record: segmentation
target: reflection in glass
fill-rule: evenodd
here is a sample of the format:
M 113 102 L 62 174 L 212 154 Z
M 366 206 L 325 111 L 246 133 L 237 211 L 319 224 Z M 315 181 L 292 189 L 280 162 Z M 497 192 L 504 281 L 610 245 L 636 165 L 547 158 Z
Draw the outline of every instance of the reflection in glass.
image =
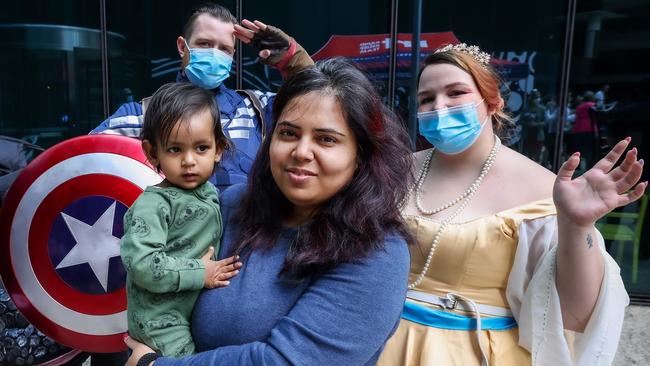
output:
M 608 149 L 621 139 L 630 136 L 632 140 L 632 147 L 638 148 L 638 157 L 647 160 L 650 156 L 650 133 L 648 119 L 650 112 L 650 76 L 647 61 L 650 57 L 650 48 L 647 43 L 650 26 L 647 19 L 650 12 L 650 1 L 613 1 L 587 2 L 577 1 L 577 9 L 570 83 L 571 98 L 570 105 L 575 111 L 575 121 L 566 135 L 574 151 L 580 149 L 582 154 L 591 154 L 594 160 L 601 158 Z M 609 215 L 601 221 L 607 249 L 618 262 L 628 292 L 646 295 L 650 293 L 650 217 L 646 212 L 645 198 Z M 590 123 L 589 133 L 580 133 L 586 129 L 579 123 L 586 120 Z M 650 179 L 650 172 L 646 165 L 641 181 Z
M 34 135 L 38 136 L 38 143 L 43 146 L 48 146 L 63 139 L 86 132 L 91 125 L 102 116 L 101 93 L 101 70 L 99 30 L 72 26 L 37 24 L 2 24 L 0 28 L 0 39 L 7 43 L 0 58 L 0 107 L 0 134 L 16 136 Z M 116 34 L 109 34 L 109 42 L 119 42 L 121 37 Z

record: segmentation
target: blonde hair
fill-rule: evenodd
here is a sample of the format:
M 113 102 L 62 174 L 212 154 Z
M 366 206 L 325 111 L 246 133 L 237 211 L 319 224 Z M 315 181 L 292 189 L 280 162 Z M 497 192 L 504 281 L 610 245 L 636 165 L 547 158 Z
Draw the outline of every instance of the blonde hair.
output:
M 481 63 L 472 56 L 462 51 L 452 49 L 441 52 L 435 52 L 426 58 L 420 71 L 418 77 L 418 83 L 424 69 L 428 66 L 438 64 L 450 64 L 457 67 L 466 72 L 472 77 L 481 95 L 485 100 L 488 111 L 494 111 L 492 118 L 492 123 L 495 133 L 500 137 L 507 140 L 510 136 L 511 132 L 514 128 L 514 123 L 512 119 L 504 110 L 505 104 L 500 92 L 500 88 L 501 80 L 492 67 Z

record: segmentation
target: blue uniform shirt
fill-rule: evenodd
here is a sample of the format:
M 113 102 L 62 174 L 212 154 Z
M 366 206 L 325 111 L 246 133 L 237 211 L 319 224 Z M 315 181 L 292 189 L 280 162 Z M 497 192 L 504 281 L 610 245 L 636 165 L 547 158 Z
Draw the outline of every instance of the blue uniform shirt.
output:
M 222 190 L 233 184 L 245 183 L 253 161 L 262 141 L 262 126 L 251 101 L 247 96 L 243 96 L 234 90 L 227 88 L 223 84 L 213 90 L 221 115 L 221 123 L 226 136 L 230 138 L 234 146 L 233 151 L 225 153 L 209 181 Z M 140 103 L 131 102 L 124 104 L 114 113 L 93 130 L 89 134 L 111 134 L 139 138 L 143 121 L 142 107 Z M 272 130 L 272 121 L 271 110 L 275 94 L 269 92 L 253 91 L 258 97 L 264 110 L 267 132 Z M 183 73 L 179 72 L 176 82 L 189 82 Z

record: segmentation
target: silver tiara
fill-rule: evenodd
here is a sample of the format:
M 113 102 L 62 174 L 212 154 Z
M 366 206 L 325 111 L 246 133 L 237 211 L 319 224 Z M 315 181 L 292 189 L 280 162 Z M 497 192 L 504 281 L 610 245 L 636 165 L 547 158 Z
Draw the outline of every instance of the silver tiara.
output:
M 441 48 L 437 49 L 434 53 L 447 52 L 452 50 L 464 53 L 469 55 L 475 59 L 478 62 L 484 66 L 490 65 L 489 64 L 491 57 L 488 53 L 481 51 L 479 47 L 474 45 L 469 46 L 464 43 L 458 44 L 449 44 Z

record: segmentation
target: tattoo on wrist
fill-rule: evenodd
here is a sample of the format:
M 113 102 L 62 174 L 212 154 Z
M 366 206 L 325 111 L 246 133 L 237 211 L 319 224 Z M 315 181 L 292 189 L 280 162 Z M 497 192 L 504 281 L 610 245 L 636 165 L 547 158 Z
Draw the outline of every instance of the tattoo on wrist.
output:
M 591 234 L 589 233 L 586 238 L 587 242 L 588 249 L 591 249 L 593 246 L 593 240 Z

